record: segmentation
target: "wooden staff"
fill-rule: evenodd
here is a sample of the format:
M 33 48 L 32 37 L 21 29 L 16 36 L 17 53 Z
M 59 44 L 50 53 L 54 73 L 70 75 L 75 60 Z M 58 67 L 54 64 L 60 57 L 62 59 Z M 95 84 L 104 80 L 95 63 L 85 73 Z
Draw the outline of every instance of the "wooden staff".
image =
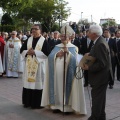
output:
M 64 50 L 64 65 L 63 76 L 63 116 L 64 114 L 64 99 L 65 87 L 65 83 L 66 77 L 65 75 L 66 71 L 65 73 L 66 65 L 66 51 Z M 67 42 L 66 41 L 66 33 L 67 27 L 65 25 L 65 41 L 63 42 L 64 46 L 64 48 L 65 50 Z

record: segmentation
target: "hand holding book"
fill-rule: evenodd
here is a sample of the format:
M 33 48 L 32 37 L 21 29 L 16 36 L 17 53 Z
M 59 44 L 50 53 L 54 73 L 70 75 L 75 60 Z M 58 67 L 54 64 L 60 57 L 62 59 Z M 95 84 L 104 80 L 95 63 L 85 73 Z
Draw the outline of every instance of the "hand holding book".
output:
M 82 58 L 79 64 L 79 65 L 82 69 L 87 70 L 89 69 L 89 65 L 90 66 L 95 62 L 96 58 L 89 55 L 91 54 L 87 53 L 82 57 Z

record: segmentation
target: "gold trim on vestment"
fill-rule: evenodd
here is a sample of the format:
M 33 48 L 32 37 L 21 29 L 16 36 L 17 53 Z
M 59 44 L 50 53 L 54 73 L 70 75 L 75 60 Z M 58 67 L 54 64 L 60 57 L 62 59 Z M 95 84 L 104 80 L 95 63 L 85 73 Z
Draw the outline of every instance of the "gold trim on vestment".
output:
M 29 78 L 28 77 L 28 82 L 35 82 L 35 79 Z
M 30 82 L 36 82 L 36 78 L 38 69 L 39 63 L 35 55 L 31 56 L 32 55 L 27 55 L 26 61 L 27 75 L 27 81 Z M 41 50 L 44 40 L 41 36 L 40 38 L 36 45 L 35 50 L 40 51 L 41 51 Z M 31 37 L 28 39 L 28 43 L 27 46 L 28 50 L 32 48 L 32 45 L 33 37 Z
M 19 40 L 8 40 L 9 42 L 13 42 L 11 41 L 16 42 L 22 42 Z
M 35 82 L 36 78 L 36 76 L 38 68 L 38 62 L 35 56 L 33 56 L 33 57 L 29 55 L 27 56 L 26 65 L 28 73 L 28 82 Z

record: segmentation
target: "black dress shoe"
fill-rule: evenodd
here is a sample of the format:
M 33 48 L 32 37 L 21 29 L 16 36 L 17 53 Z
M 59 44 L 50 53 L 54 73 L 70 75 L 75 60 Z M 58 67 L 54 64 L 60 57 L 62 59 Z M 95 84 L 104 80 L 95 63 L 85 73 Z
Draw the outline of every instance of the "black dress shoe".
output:
M 117 80 L 120 82 L 120 79 Z
M 84 84 L 84 87 L 87 87 L 88 85 L 89 84 Z
M 54 112 L 52 113 L 58 113 L 62 112 L 58 109 L 56 109 L 52 111 Z
M 45 107 L 39 106 L 35 107 L 33 106 L 32 105 L 31 109 L 43 109 Z
M 88 119 L 89 120 L 96 120 L 94 118 L 90 116 Z
M 12 78 L 12 76 L 7 76 L 7 78 Z
M 45 107 L 40 106 L 38 109 L 43 109 Z
M 68 115 L 69 115 L 73 112 L 66 112 L 63 114 Z
M 106 118 L 105 117 L 95 118 L 91 116 L 87 119 L 90 120 L 99 120 L 97 119 L 102 120 L 106 120 Z
M 111 85 L 110 84 L 109 89 L 113 89 L 113 86 Z
M 28 105 L 23 105 L 24 108 L 28 108 L 30 106 Z

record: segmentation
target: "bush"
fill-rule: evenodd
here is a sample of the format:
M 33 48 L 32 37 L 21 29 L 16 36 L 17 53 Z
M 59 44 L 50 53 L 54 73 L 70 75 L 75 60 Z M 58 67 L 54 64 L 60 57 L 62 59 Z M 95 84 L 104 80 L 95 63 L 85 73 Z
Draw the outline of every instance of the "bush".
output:
M 15 30 L 15 26 L 13 25 L 0 25 L 0 31 L 3 32 L 10 32 Z

